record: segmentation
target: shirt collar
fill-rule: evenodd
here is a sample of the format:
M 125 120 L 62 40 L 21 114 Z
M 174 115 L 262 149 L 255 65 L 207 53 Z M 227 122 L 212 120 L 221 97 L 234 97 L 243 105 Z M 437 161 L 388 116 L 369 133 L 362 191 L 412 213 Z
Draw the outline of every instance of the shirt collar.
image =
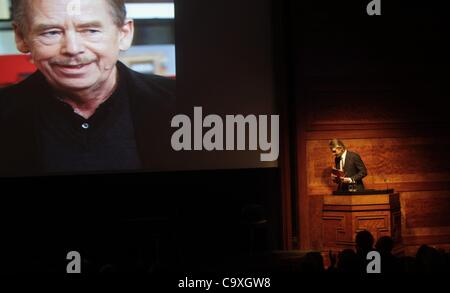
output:
M 50 113 L 54 113 L 57 115 L 64 115 L 73 119 L 76 117 L 75 121 L 82 120 L 102 120 L 103 112 L 107 111 L 111 111 L 116 108 L 117 108 L 118 100 L 122 98 L 127 92 L 125 82 L 122 81 L 119 70 L 118 71 L 118 76 L 117 81 L 118 83 L 115 89 L 112 93 L 111 96 L 98 106 L 95 113 L 89 119 L 85 119 L 74 112 L 73 108 L 68 104 L 61 99 L 49 88 L 49 93 L 46 98 L 46 99 L 42 101 L 43 105 L 41 106 L 46 109 L 50 109 Z

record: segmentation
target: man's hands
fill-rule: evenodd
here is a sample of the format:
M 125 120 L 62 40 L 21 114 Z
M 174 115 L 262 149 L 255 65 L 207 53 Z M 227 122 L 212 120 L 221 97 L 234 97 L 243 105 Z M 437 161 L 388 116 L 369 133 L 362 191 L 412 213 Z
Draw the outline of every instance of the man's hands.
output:
M 343 179 L 342 177 L 342 182 L 345 183 L 351 183 L 354 181 L 352 179 L 348 177 L 344 177 Z
M 333 174 L 331 174 L 331 178 L 334 183 L 339 183 L 339 180 L 337 176 Z
M 339 179 L 336 175 L 332 174 L 331 173 L 331 178 L 334 183 L 341 183 L 339 182 L 347 183 L 351 183 L 353 182 L 351 178 L 347 177 L 341 178 L 339 181 Z

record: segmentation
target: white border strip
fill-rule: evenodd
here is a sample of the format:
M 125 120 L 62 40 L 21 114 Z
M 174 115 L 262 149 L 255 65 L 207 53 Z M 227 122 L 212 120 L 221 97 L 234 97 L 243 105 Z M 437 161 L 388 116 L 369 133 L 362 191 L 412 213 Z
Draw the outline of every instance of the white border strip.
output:
M 127 17 L 134 19 L 175 19 L 175 7 L 174 3 L 128 3 L 126 5 L 127 13 Z

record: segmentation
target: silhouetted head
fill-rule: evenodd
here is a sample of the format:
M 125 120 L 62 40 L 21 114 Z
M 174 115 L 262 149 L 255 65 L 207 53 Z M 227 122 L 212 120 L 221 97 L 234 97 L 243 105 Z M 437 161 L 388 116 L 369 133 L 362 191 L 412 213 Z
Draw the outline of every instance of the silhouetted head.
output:
M 346 249 L 339 253 L 337 266 L 337 270 L 340 272 L 358 272 L 359 270 L 359 261 L 358 257 L 355 252 L 351 249 Z
M 419 271 L 424 272 L 439 272 L 443 270 L 441 257 L 438 251 L 434 248 L 427 245 L 422 245 L 418 250 L 416 254 L 416 260 Z
M 382 253 L 386 254 L 391 253 L 392 249 L 393 249 L 394 243 L 392 238 L 388 236 L 384 236 L 379 238 L 375 246 L 376 250 Z
M 369 251 L 373 249 L 374 238 L 370 232 L 366 230 L 364 230 L 359 232 L 358 232 L 356 236 L 356 243 L 357 249 L 364 251 Z
M 308 270 L 308 272 L 323 272 L 324 270 L 324 264 L 322 255 L 318 252 L 309 252 L 304 256 L 303 260 L 303 264 Z

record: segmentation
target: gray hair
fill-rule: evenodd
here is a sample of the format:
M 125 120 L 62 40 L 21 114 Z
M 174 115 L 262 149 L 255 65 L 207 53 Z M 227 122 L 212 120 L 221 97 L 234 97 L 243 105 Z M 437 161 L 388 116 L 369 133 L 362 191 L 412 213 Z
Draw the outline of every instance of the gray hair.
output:
M 27 9 L 29 5 L 31 0 L 12 0 L 12 18 L 14 23 L 22 32 L 26 32 L 28 27 L 27 16 Z M 110 4 L 111 8 L 111 13 L 113 18 L 113 22 L 119 27 L 123 26 L 125 24 L 126 14 L 127 14 L 124 0 L 105 0 Z
M 330 149 L 331 148 L 342 147 L 343 149 L 347 149 L 346 148 L 343 142 L 340 140 L 336 138 L 335 138 L 333 139 L 329 142 Z

